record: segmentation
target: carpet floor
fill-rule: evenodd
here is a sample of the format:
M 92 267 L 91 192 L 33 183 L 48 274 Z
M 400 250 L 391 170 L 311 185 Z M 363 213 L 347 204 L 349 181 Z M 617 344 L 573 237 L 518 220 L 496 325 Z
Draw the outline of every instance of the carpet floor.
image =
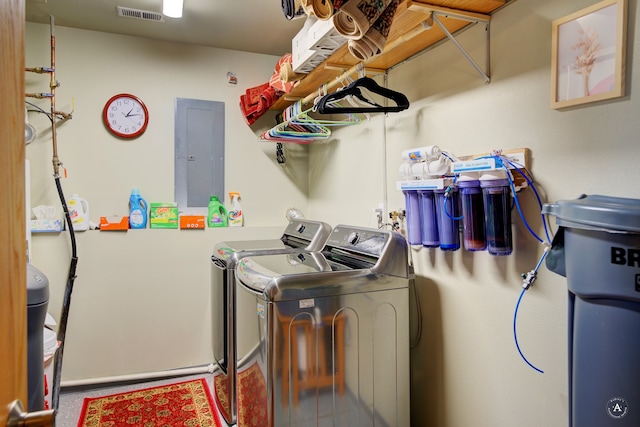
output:
M 205 378 L 210 390 L 213 390 L 213 375 L 207 374 L 171 378 L 146 382 L 132 383 L 124 385 L 105 386 L 89 388 L 75 388 L 71 390 L 62 389 L 59 398 L 59 409 L 56 418 L 56 427 L 77 427 L 84 401 L 85 398 L 99 397 L 114 394 L 137 390 L 167 384 L 186 381 L 201 378 Z

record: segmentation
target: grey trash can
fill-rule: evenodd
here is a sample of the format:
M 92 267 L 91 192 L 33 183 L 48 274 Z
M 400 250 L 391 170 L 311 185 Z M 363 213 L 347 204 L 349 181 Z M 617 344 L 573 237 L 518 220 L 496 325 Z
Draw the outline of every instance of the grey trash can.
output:
M 592 195 L 544 205 L 543 212 L 555 216 L 559 229 L 546 260 L 546 268 L 567 278 L 568 290 L 569 427 L 640 427 L 640 200 Z
M 28 363 L 27 367 L 28 375 L 28 412 L 44 410 L 44 348 L 43 332 L 49 298 L 49 284 L 48 280 L 44 274 L 34 266 L 27 264 L 27 343 Z

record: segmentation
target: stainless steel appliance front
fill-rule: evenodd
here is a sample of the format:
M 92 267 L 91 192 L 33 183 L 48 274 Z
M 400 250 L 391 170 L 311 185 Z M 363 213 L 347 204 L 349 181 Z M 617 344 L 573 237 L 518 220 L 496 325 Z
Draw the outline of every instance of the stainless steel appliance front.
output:
M 300 251 L 283 255 L 249 256 L 239 261 L 237 269 L 236 303 L 237 309 L 238 406 L 240 410 L 237 427 L 260 425 L 277 427 L 336 426 L 378 426 L 409 427 L 409 278 L 412 273 L 407 261 L 407 243 L 399 234 L 385 231 L 338 226 L 333 231 L 322 253 Z
M 324 222 L 300 219 L 290 221 L 279 239 L 264 240 L 221 242 L 216 245 L 211 260 L 211 276 L 212 326 L 212 344 L 213 356 L 218 368 L 215 378 L 214 394 L 217 407 L 229 425 L 235 424 L 237 419 L 236 390 L 236 348 L 235 339 L 236 335 L 235 318 L 235 269 L 239 260 L 246 256 L 270 253 L 284 253 L 303 248 L 312 251 L 322 250 L 332 228 Z

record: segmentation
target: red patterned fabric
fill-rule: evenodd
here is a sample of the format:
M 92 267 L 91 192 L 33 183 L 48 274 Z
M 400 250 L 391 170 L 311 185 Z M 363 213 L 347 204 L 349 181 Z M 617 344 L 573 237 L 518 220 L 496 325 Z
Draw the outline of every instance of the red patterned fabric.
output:
M 268 83 L 263 84 L 252 88 L 247 89 L 244 94 L 240 96 L 240 100 L 239 105 L 246 122 L 250 125 L 254 123 L 257 119 L 265 113 L 282 94 L 282 92 L 274 88 Z
M 276 65 L 273 73 L 269 82 L 270 86 L 279 91 L 286 93 L 290 93 L 293 89 L 297 81 L 286 81 L 282 79 L 281 72 L 286 64 L 291 64 L 293 60 L 291 53 L 287 53 L 281 57 Z
M 143 426 L 183 427 L 187 426 L 210 427 L 222 427 L 218 414 L 214 409 L 213 400 L 205 379 L 198 379 L 125 393 L 121 393 L 97 398 L 85 398 L 80 418 L 77 427 L 120 427 Z
M 361 39 L 389 5 L 392 0 L 347 0 L 340 7 L 338 12 L 333 15 L 333 22 L 334 26 L 338 32 L 348 39 Z
M 238 373 L 238 425 L 252 427 L 267 427 L 267 391 L 265 379 L 257 363 L 253 363 L 248 369 Z M 214 386 L 216 390 L 215 396 L 227 396 L 226 388 L 229 386 L 220 375 L 214 378 Z M 229 403 L 226 399 L 223 401 L 217 400 L 223 411 L 229 414 Z
M 391 2 L 362 38 L 358 40 L 348 40 L 348 49 L 353 56 L 360 60 L 366 60 L 382 51 L 386 42 L 395 13 L 401 0 L 392 0 Z

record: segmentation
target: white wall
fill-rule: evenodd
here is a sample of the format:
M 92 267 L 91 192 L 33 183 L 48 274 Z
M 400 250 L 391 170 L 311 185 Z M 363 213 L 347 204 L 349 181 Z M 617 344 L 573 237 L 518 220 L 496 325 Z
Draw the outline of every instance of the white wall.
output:
M 79 260 L 72 301 L 64 356 L 63 381 L 142 372 L 212 363 L 209 319 L 209 257 L 217 241 L 279 237 L 286 224 L 285 210 L 292 206 L 307 211 L 307 173 L 306 150 L 293 148 L 286 154 L 289 160 L 283 167 L 276 162 L 274 143 L 258 141 L 255 132 L 271 125 L 273 114 L 264 117 L 251 129 L 242 118 L 239 106 L 240 95 L 248 88 L 267 82 L 278 57 L 177 44 L 60 27 L 56 28 L 56 79 L 61 83 L 56 93 L 56 109 L 69 113 L 74 105 L 73 119 L 57 125 L 58 154 L 68 174 L 61 181 L 67 199 L 75 192 L 89 201 L 91 221 L 98 223 L 100 216 L 128 215 L 128 199 L 132 187 L 138 187 L 148 203 L 174 201 L 174 100 L 179 97 L 225 102 L 225 190 L 241 192 L 245 219 L 245 229 L 209 229 L 197 231 L 167 230 L 133 230 L 123 233 L 91 231 L 77 234 Z M 50 122 L 43 114 L 29 113 L 29 121 L 38 128 L 39 139 L 27 146 L 27 157 L 31 162 L 31 206 L 50 205 L 61 208 L 53 178 Z M 33 235 L 32 263 L 47 275 L 51 283 L 50 311 L 58 320 L 69 268 L 70 246 L 67 233 Z M 149 108 L 150 118 L 148 132 L 133 141 L 120 140 L 108 134 L 102 122 L 102 110 L 109 97 L 122 92 L 139 96 Z M 49 25 L 26 23 L 26 63 L 28 67 L 50 66 Z M 26 73 L 27 92 L 48 92 L 49 76 Z M 236 73 L 238 85 L 227 85 L 227 71 Z M 49 100 L 30 100 L 49 112 Z
M 286 206 L 300 205 L 308 216 L 336 224 L 376 225 L 371 210 L 382 202 L 389 211 L 403 206 L 402 194 L 394 188 L 402 149 L 434 144 L 463 155 L 501 148 L 529 147 L 533 154 L 532 172 L 546 201 L 573 199 L 582 193 L 639 198 L 640 190 L 632 184 L 640 178 L 636 160 L 640 158 L 638 108 L 632 92 L 640 76 L 636 1 L 630 0 L 626 97 L 562 111 L 550 110 L 551 21 L 594 3 L 590 0 L 518 0 L 495 15 L 491 25 L 491 84 L 485 85 L 472 67 L 449 42 L 391 71 L 388 86 L 407 94 L 413 106 L 403 113 L 372 117 L 368 123 L 336 130 L 333 140 L 309 148 L 308 185 L 305 172 L 287 169 L 306 165 L 306 152 L 296 151 L 283 171 L 234 112 L 242 89 L 264 82 L 277 58 L 177 45 L 78 30 L 58 29 L 59 110 L 75 97 L 76 115 L 60 129 L 61 156 L 71 176 L 64 183 L 67 193 L 77 192 L 90 200 L 92 213 L 126 215 L 127 195 L 135 182 L 150 199 L 172 198 L 172 105 L 175 96 L 221 100 L 227 102 L 227 187 L 242 192 L 248 225 L 279 229 Z M 412 425 L 423 427 L 565 426 L 567 415 L 566 280 L 542 268 L 535 286 L 523 297 L 518 320 L 519 341 L 525 356 L 546 373 L 538 374 L 519 358 L 512 336 L 513 311 L 521 288 L 520 274 L 533 268 L 543 249 L 526 231 L 520 218 L 514 217 L 515 251 L 505 259 L 461 250 L 449 255 L 437 250 L 413 249 L 422 319 L 421 341 L 412 350 Z M 71 379 L 182 366 L 205 358 L 206 347 L 195 342 L 207 333 L 197 329 L 208 308 L 197 299 L 208 298 L 206 258 L 213 243 L 230 236 L 207 229 L 203 237 L 172 230 L 145 230 L 141 234 L 80 236 L 80 258 L 76 304 L 72 311 L 63 378 Z M 136 91 L 162 119 L 139 140 L 124 144 L 107 136 L 99 119 L 105 99 L 120 91 Z M 69 250 L 64 235 L 34 237 L 34 262 L 53 279 L 52 306 L 60 306 Z M 57 203 L 51 182 L 50 149 L 43 137 L 26 150 L 34 172 L 32 204 Z M 48 64 L 48 26 L 27 24 L 27 66 Z M 484 28 L 477 26 L 459 36 L 459 40 L 482 65 L 485 52 Z M 528 220 L 537 232 L 542 230 L 535 201 L 530 190 L 523 191 L 521 200 Z M 176 345 L 158 336 L 149 319 L 159 322 L 175 336 L 190 337 Z M 227 70 L 239 74 L 238 88 L 227 88 L 224 83 Z M 96 346 L 109 349 L 99 364 L 91 362 Z M 119 57 L 127 60 L 126 73 L 111 62 Z M 123 78 L 133 72 L 136 85 L 128 85 Z M 133 353 L 146 347 L 151 350 L 140 359 Z M 164 241 L 171 250 L 161 256 L 159 248 Z M 124 318 L 111 328 L 108 316 Z M 80 69 L 80 64 L 95 65 L 89 73 Z M 162 349 L 174 346 L 166 360 Z M 146 280 L 146 272 L 161 286 Z
M 640 79 L 640 43 L 635 27 L 638 18 L 637 3 L 630 0 L 627 67 L 627 95 L 617 100 L 560 111 L 550 109 L 551 21 L 593 4 L 591 0 L 554 1 L 550 0 L 518 0 L 494 15 L 491 25 L 491 83 L 487 85 L 450 41 L 389 72 L 389 87 L 407 94 L 412 104 L 409 110 L 383 118 L 372 118 L 370 123 L 335 131 L 335 141 L 310 147 L 310 206 L 312 214 L 333 223 L 372 225 L 371 210 L 384 200 L 388 211 L 404 206 L 402 193 L 396 190 L 402 150 L 434 144 L 460 155 L 480 153 L 495 149 L 530 148 L 533 154 L 532 171 L 545 201 L 574 199 L 583 193 L 638 198 L 640 147 L 637 143 L 639 106 L 633 91 Z M 521 290 L 521 274 L 534 268 L 543 247 L 528 233 L 521 219 L 514 214 L 514 253 L 504 258 L 461 250 L 454 253 L 415 248 L 412 252 L 422 318 L 421 342 L 412 349 L 412 426 L 426 427 L 565 426 L 567 422 L 567 281 L 543 267 L 533 288 L 524 295 L 518 317 L 518 338 L 524 355 L 545 374 L 534 371 L 519 357 L 512 334 L 514 309 Z M 486 49 L 484 26 L 477 25 L 457 38 L 482 67 Z M 532 190 L 525 190 L 520 196 L 527 219 L 537 233 L 542 233 L 540 215 Z

